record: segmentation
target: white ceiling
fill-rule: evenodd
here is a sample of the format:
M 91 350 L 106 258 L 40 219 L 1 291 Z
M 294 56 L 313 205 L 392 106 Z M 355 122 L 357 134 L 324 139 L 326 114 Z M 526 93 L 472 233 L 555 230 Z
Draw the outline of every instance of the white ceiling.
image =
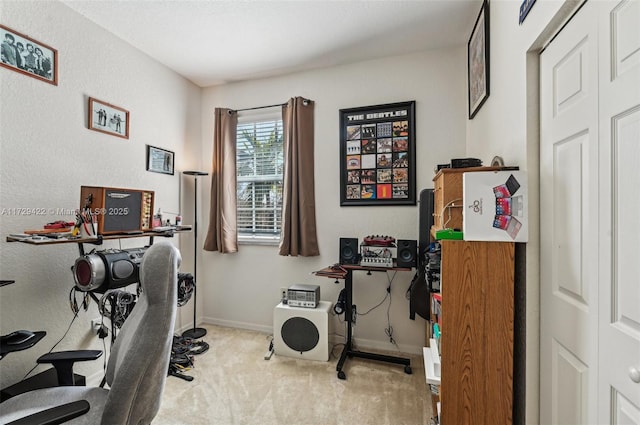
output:
M 61 0 L 68 6 L 201 87 L 236 81 L 259 78 L 436 48 L 465 45 L 481 6 L 481 0 L 335 0 L 331 1 L 313 0 L 99 0 Z

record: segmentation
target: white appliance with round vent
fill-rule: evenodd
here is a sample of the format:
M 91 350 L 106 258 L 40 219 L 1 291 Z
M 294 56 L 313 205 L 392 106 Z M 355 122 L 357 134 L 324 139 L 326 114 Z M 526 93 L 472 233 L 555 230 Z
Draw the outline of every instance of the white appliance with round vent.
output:
M 281 303 L 274 308 L 274 351 L 276 355 L 319 361 L 329 361 L 329 343 L 328 339 L 329 329 L 329 314 L 332 304 L 327 301 L 319 301 L 318 307 L 314 308 L 294 307 Z

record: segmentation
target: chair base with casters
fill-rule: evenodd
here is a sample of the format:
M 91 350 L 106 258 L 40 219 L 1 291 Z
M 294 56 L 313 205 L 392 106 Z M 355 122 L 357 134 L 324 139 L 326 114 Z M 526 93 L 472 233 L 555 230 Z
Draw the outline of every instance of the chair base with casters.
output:
M 117 424 L 121 425 L 136 424 L 150 424 L 159 410 L 169 365 L 177 306 L 177 277 L 180 254 L 177 248 L 167 241 L 161 241 L 153 244 L 145 253 L 140 266 L 140 282 L 142 290 L 138 301 L 120 330 L 110 352 L 105 378 L 109 389 L 94 387 L 66 386 L 41 389 L 18 395 L 0 404 L 0 423 L 5 424 L 20 420 L 16 424 L 48 423 L 66 423 L 76 425 Z M 49 421 L 49 415 L 66 416 L 58 414 L 58 406 L 68 405 L 60 409 L 71 411 L 70 416 L 78 415 L 67 422 L 67 418 Z M 42 422 L 30 422 L 34 414 L 48 417 Z M 83 413 L 77 413 L 86 407 L 82 400 L 86 401 L 90 407 Z M 60 360 L 57 353 L 51 353 L 55 361 Z

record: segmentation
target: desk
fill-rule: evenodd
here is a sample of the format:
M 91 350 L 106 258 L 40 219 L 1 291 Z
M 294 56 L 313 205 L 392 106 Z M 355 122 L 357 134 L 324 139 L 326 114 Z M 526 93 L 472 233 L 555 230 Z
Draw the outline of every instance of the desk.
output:
M 350 358 L 355 357 L 403 365 L 405 373 L 411 374 L 412 370 L 410 364 L 410 359 L 355 350 L 352 345 L 353 301 L 353 271 L 377 272 L 398 271 L 411 271 L 411 268 L 405 268 L 397 267 L 389 268 L 367 267 L 356 265 L 342 265 L 338 268 L 328 268 L 315 273 L 316 275 L 325 277 L 345 280 L 345 319 L 348 324 L 346 342 L 339 360 L 336 367 L 337 373 L 337 377 L 342 380 L 346 379 L 346 375 L 342 369 L 348 357 Z

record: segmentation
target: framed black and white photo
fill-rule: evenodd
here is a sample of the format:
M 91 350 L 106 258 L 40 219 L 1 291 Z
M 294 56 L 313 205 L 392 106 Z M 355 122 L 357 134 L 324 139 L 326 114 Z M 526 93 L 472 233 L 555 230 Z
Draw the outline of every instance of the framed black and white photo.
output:
M 1 42 L 0 49 L 1 53 L 0 60 L 0 66 L 41 80 L 57 86 L 58 76 L 58 54 L 57 50 L 41 42 L 35 40 L 25 35 L 0 24 L 0 38 Z
M 479 14 L 476 21 L 468 43 L 468 112 L 469 120 L 473 118 L 482 106 L 489 96 L 489 8 L 488 1 L 484 0 Z
M 415 101 L 404 102 L 345 109 L 340 109 L 340 206 L 393 205 L 416 205 L 415 171 Z
M 174 152 L 148 145 L 147 146 L 146 163 L 147 163 L 146 170 L 159 173 L 174 175 Z
M 89 97 L 89 119 L 88 121 L 89 129 L 116 136 L 129 139 L 129 112 L 124 109 L 106 102 Z

